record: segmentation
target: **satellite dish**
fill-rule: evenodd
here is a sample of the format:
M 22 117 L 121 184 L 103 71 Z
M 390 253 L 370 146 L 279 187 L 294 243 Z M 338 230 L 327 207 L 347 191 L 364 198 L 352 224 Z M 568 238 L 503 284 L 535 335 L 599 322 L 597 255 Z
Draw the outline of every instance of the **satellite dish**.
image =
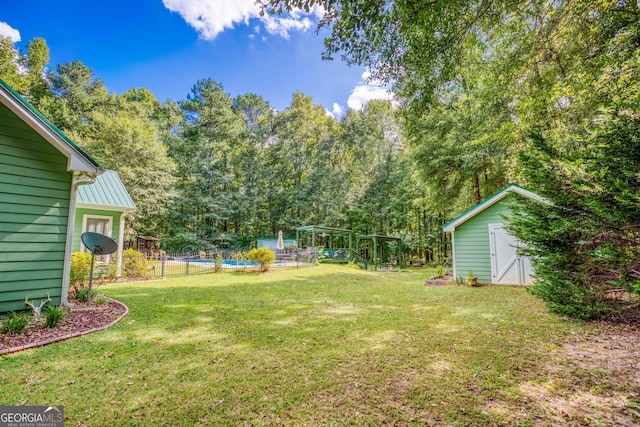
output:
M 102 234 L 93 232 L 86 232 L 81 235 L 81 239 L 86 248 L 90 250 L 93 255 L 105 255 L 113 253 L 117 250 L 117 242 L 112 238 Z
M 100 255 L 104 254 L 105 255 L 110 254 L 116 251 L 118 247 L 117 242 L 112 238 L 102 234 L 93 232 L 86 232 L 81 235 L 81 239 L 86 248 L 90 250 L 92 254 L 89 279 L 87 301 L 90 305 L 91 301 L 91 295 L 94 261 L 96 254 Z

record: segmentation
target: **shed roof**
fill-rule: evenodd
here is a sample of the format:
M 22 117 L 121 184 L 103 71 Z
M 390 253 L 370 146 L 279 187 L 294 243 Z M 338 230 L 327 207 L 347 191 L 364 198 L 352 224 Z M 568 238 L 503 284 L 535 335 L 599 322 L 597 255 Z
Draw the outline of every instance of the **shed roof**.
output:
M 124 185 L 115 171 L 109 170 L 98 176 L 96 180 L 93 184 L 80 186 L 78 189 L 77 201 L 79 207 L 89 207 L 99 209 L 125 211 L 131 211 L 136 210 L 135 204 L 131 198 Z
M 329 227 L 318 225 L 308 225 L 310 226 L 295 227 L 296 231 L 302 231 L 317 232 L 324 233 L 332 235 L 337 234 L 349 234 L 353 232 L 352 230 L 339 228 Z
M 85 172 L 96 176 L 102 172 L 97 162 L 86 153 L 28 102 L 10 87 L 7 83 L 0 79 L 0 102 L 3 104 L 59 151 L 68 159 L 67 170 Z
M 442 227 L 443 231 L 448 232 L 454 232 L 456 228 L 465 222 L 496 203 L 503 199 L 511 193 L 517 193 L 529 198 L 545 203 L 549 203 L 548 200 L 513 183 L 509 185 L 470 209 L 443 226 Z

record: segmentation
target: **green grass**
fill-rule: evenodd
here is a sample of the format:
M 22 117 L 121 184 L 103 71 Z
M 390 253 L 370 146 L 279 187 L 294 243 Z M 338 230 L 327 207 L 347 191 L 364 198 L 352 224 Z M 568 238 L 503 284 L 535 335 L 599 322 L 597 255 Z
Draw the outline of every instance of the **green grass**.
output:
M 207 425 L 426 425 L 531 425 L 554 418 L 528 391 L 549 384 L 548 367 L 557 356 L 559 346 L 568 336 L 586 332 L 590 328 L 549 315 L 540 302 L 518 287 L 425 287 L 422 280 L 434 274 L 423 270 L 388 273 L 367 272 L 339 266 L 325 265 L 314 268 L 273 271 L 267 274 L 243 273 L 222 273 L 103 287 L 99 291 L 128 305 L 132 313 L 118 325 L 88 336 L 0 358 L 0 405 L 64 405 L 68 425 L 202 426 Z M 558 391 L 569 395 L 575 390 Z

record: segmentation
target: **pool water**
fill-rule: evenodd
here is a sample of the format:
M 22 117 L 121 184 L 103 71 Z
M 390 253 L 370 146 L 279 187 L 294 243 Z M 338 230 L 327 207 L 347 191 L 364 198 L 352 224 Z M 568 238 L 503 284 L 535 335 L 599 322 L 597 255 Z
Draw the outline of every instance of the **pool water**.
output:
M 238 260 L 222 260 L 222 265 L 229 266 L 253 266 L 258 264 L 258 261 Z M 215 264 L 215 260 L 203 259 L 196 259 L 194 260 L 189 260 L 190 263 L 211 263 Z

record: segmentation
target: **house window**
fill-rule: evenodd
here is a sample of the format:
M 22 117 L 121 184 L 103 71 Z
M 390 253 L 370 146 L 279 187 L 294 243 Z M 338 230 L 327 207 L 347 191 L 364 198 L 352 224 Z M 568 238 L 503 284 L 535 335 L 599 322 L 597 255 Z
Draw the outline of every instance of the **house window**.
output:
M 113 218 L 109 216 L 89 215 L 84 215 L 83 218 L 82 232 L 93 232 L 112 237 L 112 224 Z M 110 255 L 96 255 L 95 261 L 101 263 L 110 263 Z M 82 243 L 82 250 L 85 252 L 90 252 Z

